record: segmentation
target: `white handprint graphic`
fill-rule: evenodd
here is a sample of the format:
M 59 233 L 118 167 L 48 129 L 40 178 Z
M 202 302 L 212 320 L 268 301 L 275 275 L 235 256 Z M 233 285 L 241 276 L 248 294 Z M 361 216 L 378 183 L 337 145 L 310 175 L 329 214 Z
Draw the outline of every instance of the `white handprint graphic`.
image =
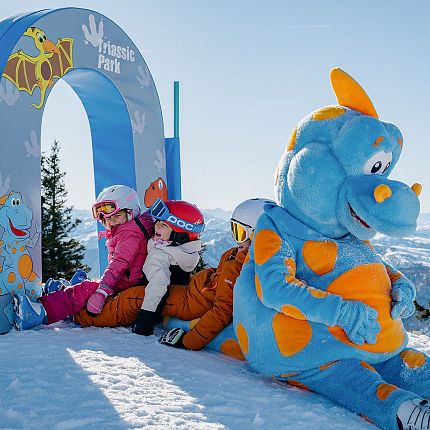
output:
M 40 157 L 41 152 L 41 148 L 39 142 L 38 144 L 36 132 L 33 129 L 30 133 L 30 139 L 31 143 L 25 139 L 24 144 L 27 150 L 27 157 L 30 157 L 30 155 L 36 158 Z
M 157 150 L 156 153 L 157 159 L 153 161 L 159 171 L 167 169 L 166 168 L 166 162 L 165 149 L 161 150 L 163 151 Z
M 98 47 L 103 38 L 104 34 L 104 30 L 103 29 L 104 25 L 101 19 L 98 25 L 98 31 L 97 26 L 95 20 L 94 15 L 90 14 L 89 17 L 89 23 L 90 31 L 84 23 L 82 27 L 86 41 L 85 40 L 86 45 L 89 41 L 94 47 Z
M 135 122 L 132 118 L 131 120 L 133 131 L 134 132 L 136 132 L 140 134 L 143 132 L 146 125 L 146 116 L 145 112 L 141 113 L 139 111 L 135 111 L 134 114 Z
M 10 106 L 14 105 L 19 98 L 19 92 L 15 86 L 9 80 L 5 80 L 5 87 L 2 86 L 4 85 L 0 85 L 0 101 L 5 101 L 5 103 L 9 106 Z
M 145 66 L 139 65 L 138 68 L 138 75 L 136 78 L 139 83 L 141 87 L 145 87 L 149 86 L 151 78 L 150 73 L 147 67 Z
M 9 192 L 10 188 L 10 177 L 8 174 L 3 183 L 3 176 L 1 170 L 0 173 L 0 195 L 2 196 L 6 195 Z

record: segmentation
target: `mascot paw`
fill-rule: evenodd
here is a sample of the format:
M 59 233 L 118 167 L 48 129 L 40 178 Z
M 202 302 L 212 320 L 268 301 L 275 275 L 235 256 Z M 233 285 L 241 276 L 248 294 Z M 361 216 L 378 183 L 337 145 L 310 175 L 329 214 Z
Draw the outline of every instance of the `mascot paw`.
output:
M 365 343 L 372 344 L 376 343 L 376 336 L 380 330 L 380 326 L 377 320 L 378 312 L 373 308 L 360 302 L 351 300 L 345 300 L 341 305 L 336 325 L 340 326 L 345 332 L 350 341 L 357 345 L 361 345 Z
M 414 298 L 415 300 L 415 289 L 413 285 L 407 282 L 399 282 L 394 284 L 392 288 L 391 295 L 393 299 L 391 313 L 391 317 L 394 319 L 403 318 L 407 318 L 413 315 L 415 311 Z

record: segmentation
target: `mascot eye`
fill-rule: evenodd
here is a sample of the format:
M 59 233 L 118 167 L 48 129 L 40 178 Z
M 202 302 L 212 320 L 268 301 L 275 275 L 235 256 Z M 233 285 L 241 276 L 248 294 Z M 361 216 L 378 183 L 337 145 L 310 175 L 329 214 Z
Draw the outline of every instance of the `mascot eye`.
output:
M 39 35 L 38 38 L 39 42 L 43 43 L 44 39 L 42 35 Z
M 391 163 L 392 159 L 392 152 L 387 153 L 383 151 L 380 151 L 367 160 L 365 164 L 363 169 L 363 173 L 367 175 L 378 174 L 384 174 L 388 169 Z
M 163 188 L 163 184 L 161 180 L 157 182 L 159 183 L 158 184 L 159 190 L 162 190 Z

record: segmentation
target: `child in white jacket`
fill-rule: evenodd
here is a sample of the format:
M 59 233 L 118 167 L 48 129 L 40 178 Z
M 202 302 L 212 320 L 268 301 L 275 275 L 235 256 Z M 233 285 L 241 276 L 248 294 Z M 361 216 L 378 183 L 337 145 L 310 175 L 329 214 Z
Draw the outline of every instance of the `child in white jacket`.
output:
M 148 281 L 145 291 L 145 296 L 139 314 L 132 328 L 133 333 L 148 336 L 153 334 L 155 325 L 160 317 L 167 294 L 167 287 L 173 283 L 182 283 L 187 284 L 190 274 L 197 265 L 200 258 L 201 242 L 199 236 L 204 228 L 204 219 L 202 214 L 196 206 L 188 202 L 171 200 L 164 202 L 159 199 L 150 208 L 149 212 L 155 219 L 155 234 L 148 242 L 148 255 L 143 267 L 143 271 Z

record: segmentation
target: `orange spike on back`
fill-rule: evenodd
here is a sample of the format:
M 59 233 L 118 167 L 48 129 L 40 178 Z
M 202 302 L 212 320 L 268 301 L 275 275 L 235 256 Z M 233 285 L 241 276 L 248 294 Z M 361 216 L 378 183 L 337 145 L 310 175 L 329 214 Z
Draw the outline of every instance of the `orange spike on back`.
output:
M 374 107 L 372 102 L 367 94 L 358 82 L 356 81 L 348 74 L 340 68 L 335 68 L 331 70 L 330 75 L 331 84 L 337 99 L 339 105 L 347 107 L 358 111 L 366 115 L 378 118 L 378 115 Z

